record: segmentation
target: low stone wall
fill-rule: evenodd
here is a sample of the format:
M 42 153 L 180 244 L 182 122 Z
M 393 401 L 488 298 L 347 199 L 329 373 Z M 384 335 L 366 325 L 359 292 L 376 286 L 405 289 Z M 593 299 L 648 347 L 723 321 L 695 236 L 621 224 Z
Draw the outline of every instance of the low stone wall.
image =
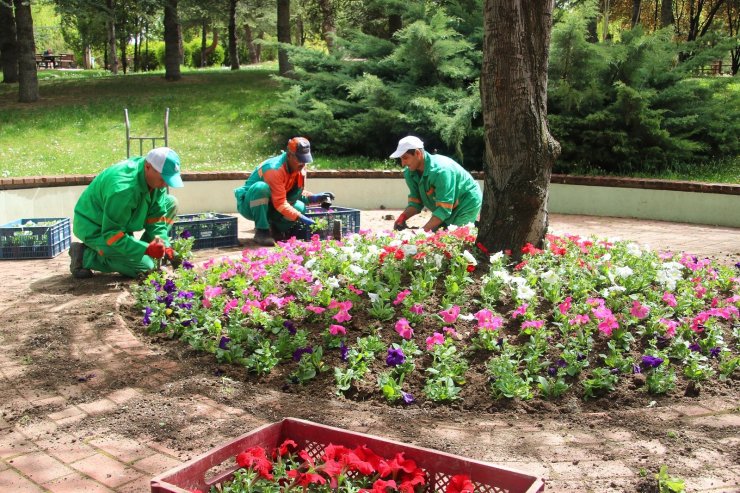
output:
M 555 213 L 637 218 L 734 227 L 740 227 L 740 185 L 728 184 L 713 184 L 679 181 L 553 175 L 549 193 L 548 210 Z M 0 180 L 0 224 L 23 217 L 71 217 L 76 200 L 95 175 L 8 178 Z M 406 187 L 400 171 L 315 171 L 309 172 L 307 184 L 310 191 L 333 191 L 338 205 L 362 209 L 403 209 L 406 205 Z M 242 185 L 250 174 L 245 172 L 185 172 L 183 176 L 186 188 L 171 191 L 178 197 L 182 213 L 213 211 L 235 213 L 233 189 Z M 474 173 L 477 179 L 483 180 L 482 173 Z

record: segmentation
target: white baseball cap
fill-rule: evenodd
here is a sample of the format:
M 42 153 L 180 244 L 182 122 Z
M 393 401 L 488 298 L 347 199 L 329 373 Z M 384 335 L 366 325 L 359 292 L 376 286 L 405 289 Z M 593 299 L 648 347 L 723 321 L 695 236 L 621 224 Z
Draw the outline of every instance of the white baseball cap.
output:
M 147 155 L 145 159 L 155 170 L 159 172 L 167 185 L 174 188 L 179 188 L 184 186 L 183 182 L 180 175 L 180 159 L 175 151 L 167 147 L 158 147 L 150 151 Z
M 423 149 L 424 145 L 422 141 L 417 137 L 413 136 L 408 136 L 403 138 L 399 141 L 398 146 L 395 152 L 389 156 L 392 158 L 399 158 L 406 152 L 410 150 L 417 149 Z

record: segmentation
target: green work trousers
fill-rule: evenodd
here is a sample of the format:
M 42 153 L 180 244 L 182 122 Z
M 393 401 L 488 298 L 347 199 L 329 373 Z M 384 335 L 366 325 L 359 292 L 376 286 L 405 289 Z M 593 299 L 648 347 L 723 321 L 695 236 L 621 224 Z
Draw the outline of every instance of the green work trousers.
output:
M 240 213 L 247 219 L 254 221 L 256 229 L 270 229 L 271 226 L 281 232 L 288 232 L 296 223 L 286 218 L 276 210 L 272 204 L 271 197 L 271 191 L 269 185 L 264 182 L 257 182 L 242 193 L 237 194 L 238 201 L 237 206 Z M 290 204 L 303 215 L 306 209 L 306 204 L 300 200 L 296 200 Z M 289 193 L 288 200 L 292 198 Z
M 103 256 L 98 253 L 105 244 L 105 240 L 102 237 L 98 236 L 92 240 L 88 240 L 85 244 L 86 248 L 83 257 L 83 267 L 91 270 L 108 273 L 113 272 L 117 272 L 124 276 L 131 278 L 135 278 L 138 274 L 150 271 L 155 268 L 155 263 L 153 259 L 146 254 L 140 258 L 131 258 L 127 256 L 110 253 Z M 174 221 L 178 208 L 177 199 L 171 195 L 166 195 L 165 199 L 167 206 L 165 217 Z M 151 242 L 154 238 L 145 232 L 139 240 L 147 243 Z M 128 234 L 133 236 L 133 232 L 128 232 Z

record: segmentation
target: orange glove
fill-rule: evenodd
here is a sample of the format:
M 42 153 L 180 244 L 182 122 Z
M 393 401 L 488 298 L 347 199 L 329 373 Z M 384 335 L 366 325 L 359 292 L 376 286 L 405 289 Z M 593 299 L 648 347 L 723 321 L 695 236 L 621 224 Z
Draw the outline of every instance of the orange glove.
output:
M 172 260 L 174 257 L 174 252 L 173 248 L 169 247 L 166 247 L 164 253 L 165 257 L 170 260 Z
M 146 249 L 145 254 L 149 256 L 154 259 L 160 259 L 164 256 L 165 252 L 165 245 L 159 239 L 155 239 L 150 242 Z

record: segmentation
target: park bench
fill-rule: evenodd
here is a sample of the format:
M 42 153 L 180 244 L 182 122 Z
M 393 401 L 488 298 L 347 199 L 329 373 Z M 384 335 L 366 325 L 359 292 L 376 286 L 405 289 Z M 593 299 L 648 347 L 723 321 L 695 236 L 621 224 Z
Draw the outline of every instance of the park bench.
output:
M 75 59 L 74 54 L 70 53 L 62 53 L 59 60 L 58 65 L 59 68 L 77 68 Z
M 67 54 L 61 54 L 57 55 L 53 54 L 49 55 L 39 54 L 35 54 L 35 60 L 37 68 L 76 68 L 76 64 L 74 54 L 69 53 Z

